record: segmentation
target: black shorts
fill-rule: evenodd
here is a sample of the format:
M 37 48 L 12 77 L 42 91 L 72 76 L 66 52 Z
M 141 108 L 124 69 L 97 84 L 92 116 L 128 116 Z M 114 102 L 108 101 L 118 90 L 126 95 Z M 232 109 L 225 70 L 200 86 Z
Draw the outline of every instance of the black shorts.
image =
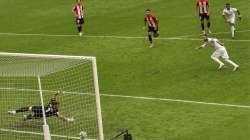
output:
M 33 117 L 34 116 L 36 118 L 42 118 L 43 116 L 42 106 L 32 106 Z
M 84 22 L 84 18 L 76 18 L 76 24 L 83 24 Z
M 153 27 L 148 27 L 148 32 L 154 32 L 152 33 L 157 34 L 158 33 L 158 29 L 156 29 Z
M 42 118 L 43 117 L 43 113 L 42 106 L 32 106 L 33 117 L 38 118 Z M 57 116 L 57 114 L 58 113 L 49 111 L 47 112 L 45 111 L 45 115 L 46 117 Z M 49 109 L 46 107 L 45 107 L 45 110 Z
M 203 14 L 199 14 L 200 20 L 200 21 L 204 21 L 204 19 L 209 20 L 210 18 L 210 16 L 208 14 L 204 13 Z

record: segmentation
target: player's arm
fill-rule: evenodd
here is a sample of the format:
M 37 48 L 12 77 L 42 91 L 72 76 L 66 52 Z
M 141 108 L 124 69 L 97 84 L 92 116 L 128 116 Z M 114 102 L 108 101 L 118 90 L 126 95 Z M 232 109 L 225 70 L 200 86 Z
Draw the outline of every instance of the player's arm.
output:
M 241 20 L 242 16 L 241 18 L 241 14 L 239 10 L 237 8 L 237 12 L 239 20 Z
M 57 117 L 62 120 L 68 122 L 73 122 L 74 120 L 74 118 L 73 117 L 69 118 L 58 112 L 57 113 Z
M 159 26 L 159 20 L 156 16 L 155 18 L 155 22 L 158 30 Z
M 209 44 L 207 42 L 203 42 L 205 43 L 200 46 L 195 49 L 200 49 L 204 48 Z
M 77 15 L 75 11 L 75 5 L 72 9 L 72 12 L 75 17 L 77 17 Z
M 227 21 L 224 10 L 223 11 L 222 16 L 225 21 L 226 23 Z
M 196 13 L 199 17 L 199 5 L 198 0 L 197 0 L 195 4 L 196 9 Z
M 145 17 L 144 20 L 144 25 L 143 29 L 146 29 L 147 25 L 147 21 Z
M 210 8 L 210 1 L 208 1 L 207 5 L 206 5 L 208 13 L 209 17 L 211 13 Z

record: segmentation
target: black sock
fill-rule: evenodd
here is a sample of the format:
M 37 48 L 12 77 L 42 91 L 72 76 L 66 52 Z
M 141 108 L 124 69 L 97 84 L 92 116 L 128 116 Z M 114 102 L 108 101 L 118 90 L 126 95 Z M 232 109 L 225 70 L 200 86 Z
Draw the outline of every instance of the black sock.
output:
M 27 121 L 28 120 L 31 120 L 32 119 L 32 115 L 30 114 L 26 116 Z
M 204 23 L 201 23 L 201 27 L 203 31 L 205 28 Z
M 152 36 L 150 35 L 148 35 L 149 40 L 152 45 L 153 39 L 152 41 Z
M 82 30 L 82 26 L 78 26 L 77 29 L 78 27 L 78 32 L 81 32 Z
M 21 109 L 20 107 L 17 111 L 16 109 L 16 113 L 29 111 L 29 107 L 23 107 Z
M 209 21 L 207 24 L 208 29 L 209 28 L 210 28 L 211 23 Z

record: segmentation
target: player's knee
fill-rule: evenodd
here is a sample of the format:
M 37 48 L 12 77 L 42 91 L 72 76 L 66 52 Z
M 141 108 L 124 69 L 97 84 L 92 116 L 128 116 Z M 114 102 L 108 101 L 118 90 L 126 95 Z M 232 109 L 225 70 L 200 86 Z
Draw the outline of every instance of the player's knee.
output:
M 223 58 L 225 62 L 226 60 L 226 62 L 230 61 L 229 58 Z
M 214 60 L 217 59 L 216 57 L 212 55 L 211 58 L 212 59 Z

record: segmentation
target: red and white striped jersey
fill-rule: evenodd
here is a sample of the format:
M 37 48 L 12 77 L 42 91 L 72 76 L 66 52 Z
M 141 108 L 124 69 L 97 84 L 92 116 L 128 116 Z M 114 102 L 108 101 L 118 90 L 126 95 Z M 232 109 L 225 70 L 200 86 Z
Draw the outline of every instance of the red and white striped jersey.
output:
M 209 8 L 208 10 L 209 4 L 209 0 L 197 0 L 196 7 L 198 7 L 199 11 L 199 14 L 208 14 L 209 12 Z
M 157 17 L 155 15 L 151 14 L 150 15 L 146 15 L 144 18 L 144 21 L 147 22 L 148 26 L 151 27 L 155 28 L 155 29 L 159 28 L 157 26 Z
M 81 4 L 76 4 L 73 8 L 74 11 L 77 16 L 77 18 L 83 18 L 84 14 L 83 5 Z

